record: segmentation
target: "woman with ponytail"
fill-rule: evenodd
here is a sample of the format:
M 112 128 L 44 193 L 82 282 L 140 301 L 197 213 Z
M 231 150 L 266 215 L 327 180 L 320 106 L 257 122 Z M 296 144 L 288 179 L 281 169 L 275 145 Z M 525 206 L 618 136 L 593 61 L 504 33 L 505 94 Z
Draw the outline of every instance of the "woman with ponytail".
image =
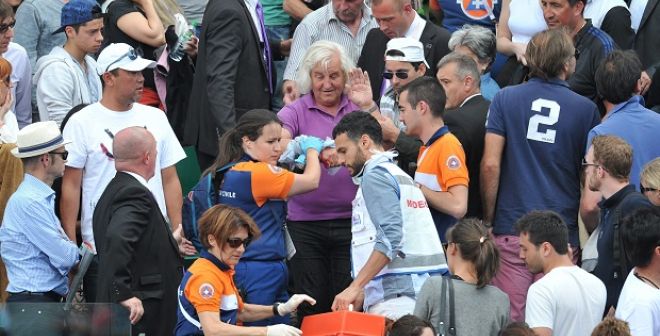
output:
M 431 277 L 424 283 L 417 300 L 415 310 L 415 315 L 430 322 L 441 335 L 498 335 L 499 331 L 509 323 L 509 301 L 508 296 L 496 287 L 488 285 L 499 269 L 499 252 L 494 242 L 489 235 L 487 230 L 478 219 L 469 218 L 461 220 L 447 231 L 448 244 L 446 253 L 448 266 L 452 276 L 448 278 L 440 277 Z
M 286 199 L 291 196 L 308 192 L 317 188 L 320 180 L 320 169 L 319 154 L 323 143 L 319 138 L 308 137 L 299 144 L 307 157 L 303 174 L 290 172 L 277 166 L 277 162 L 283 150 L 281 143 L 282 126 L 276 114 L 267 110 L 251 110 L 240 117 L 235 128 L 224 133 L 220 140 L 218 155 L 213 165 L 205 171 L 204 175 L 212 174 L 212 182 L 218 192 L 217 203 L 233 206 L 243 210 L 253 218 L 261 232 L 261 237 L 248 246 L 235 268 L 235 277 L 236 285 L 246 303 L 264 305 L 276 305 L 287 300 L 288 273 L 285 260 L 289 253 L 285 240 L 288 235 L 285 228 L 286 212 Z M 276 316 L 269 319 L 244 324 L 254 326 L 259 325 L 263 326 L 280 323 L 288 323 L 288 316 Z

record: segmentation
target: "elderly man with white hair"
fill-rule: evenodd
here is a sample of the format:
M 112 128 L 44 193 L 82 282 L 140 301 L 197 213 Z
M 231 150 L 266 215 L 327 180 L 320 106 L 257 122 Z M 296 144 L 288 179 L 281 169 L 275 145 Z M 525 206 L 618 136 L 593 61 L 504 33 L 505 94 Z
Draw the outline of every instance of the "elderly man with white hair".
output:
M 314 191 L 292 197 L 288 199 L 288 227 L 297 252 L 290 261 L 290 269 L 294 285 L 294 292 L 307 294 L 318 300 L 316 306 L 298 307 L 298 320 L 308 315 L 329 311 L 334 296 L 350 284 L 351 203 L 357 190 L 346 168 L 328 168 L 322 164 L 320 186 Z M 342 117 L 357 110 L 377 111 L 377 107 L 372 98 L 368 79 L 362 71 L 354 68 L 354 64 L 340 45 L 329 41 L 320 41 L 311 45 L 302 60 L 297 76 L 298 86 L 303 94 L 300 98 L 282 109 L 278 115 L 283 124 L 282 139 L 286 141 L 303 134 L 310 135 L 323 139 L 330 137 L 333 129 Z M 345 91 L 347 82 L 350 87 Z

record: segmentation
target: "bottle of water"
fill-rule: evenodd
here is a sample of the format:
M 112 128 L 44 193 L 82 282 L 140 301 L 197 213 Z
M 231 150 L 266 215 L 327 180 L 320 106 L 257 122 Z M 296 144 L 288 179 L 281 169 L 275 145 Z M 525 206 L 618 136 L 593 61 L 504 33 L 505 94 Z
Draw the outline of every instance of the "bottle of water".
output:
M 176 20 L 175 31 L 177 34 L 178 38 L 177 42 L 172 50 L 170 51 L 169 56 L 173 61 L 178 62 L 182 60 L 185 55 L 184 47 L 187 43 L 194 35 L 194 27 L 188 24 L 183 15 L 178 13 L 174 15 Z

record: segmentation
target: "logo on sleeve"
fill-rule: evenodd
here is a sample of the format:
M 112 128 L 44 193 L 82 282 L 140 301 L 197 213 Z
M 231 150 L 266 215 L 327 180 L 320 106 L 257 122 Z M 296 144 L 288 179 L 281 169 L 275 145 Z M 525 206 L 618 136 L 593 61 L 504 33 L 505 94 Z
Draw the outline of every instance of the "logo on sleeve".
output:
M 460 168 L 461 167 L 461 163 L 457 156 L 453 155 L 452 155 L 450 156 L 449 156 L 446 162 L 447 167 L 451 170 L 456 170 Z
M 215 291 L 213 286 L 209 283 L 204 283 L 200 285 L 199 290 L 199 294 L 205 299 L 209 299 L 213 297 Z

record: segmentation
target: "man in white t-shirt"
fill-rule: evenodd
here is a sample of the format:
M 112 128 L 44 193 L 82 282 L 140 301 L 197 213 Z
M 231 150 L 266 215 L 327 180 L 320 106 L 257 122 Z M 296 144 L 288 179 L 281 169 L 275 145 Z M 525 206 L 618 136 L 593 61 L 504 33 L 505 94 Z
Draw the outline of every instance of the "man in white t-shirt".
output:
M 516 228 L 519 233 L 520 245 L 520 256 L 531 273 L 536 274 L 543 272 L 545 276 L 530 286 L 526 300 L 525 321 L 534 331 L 537 336 L 564 335 L 588 335 L 601 320 L 604 312 L 606 300 L 606 290 L 604 284 L 596 277 L 573 264 L 569 252 L 568 229 L 560 215 L 551 211 L 532 211 L 521 218 L 516 224 Z
M 70 239 L 75 240 L 76 223 L 78 211 L 81 207 L 81 228 L 83 241 L 95 246 L 92 225 L 92 218 L 95 206 L 105 188 L 116 173 L 112 151 L 114 134 L 129 126 L 143 126 L 151 132 L 157 141 L 158 158 L 154 177 L 149 180 L 148 185 L 164 216 L 177 228 L 181 222 L 182 192 L 175 165 L 179 161 L 185 158 L 185 154 L 174 133 L 164 113 L 160 110 L 137 103 L 142 93 L 144 81 L 141 71 L 146 68 L 155 66 L 155 62 L 139 57 L 133 48 L 126 44 L 118 43 L 107 46 L 100 54 L 97 61 L 97 71 L 102 77 L 104 84 L 102 98 L 100 102 L 88 106 L 72 116 L 66 125 L 63 134 L 74 142 L 67 147 L 69 157 L 62 182 L 61 218 L 63 226 Z M 86 274 L 84 285 L 86 299 L 90 302 L 94 302 L 96 269 L 93 264 Z M 82 188 L 82 205 L 80 201 L 80 192 Z
M 656 336 L 660 334 L 660 208 L 643 208 L 636 211 L 625 219 L 621 227 L 621 233 L 623 244 L 623 249 L 626 253 L 629 261 L 634 268 L 627 277 L 617 303 L 615 316 L 629 323 L 632 335 L 639 336 Z

